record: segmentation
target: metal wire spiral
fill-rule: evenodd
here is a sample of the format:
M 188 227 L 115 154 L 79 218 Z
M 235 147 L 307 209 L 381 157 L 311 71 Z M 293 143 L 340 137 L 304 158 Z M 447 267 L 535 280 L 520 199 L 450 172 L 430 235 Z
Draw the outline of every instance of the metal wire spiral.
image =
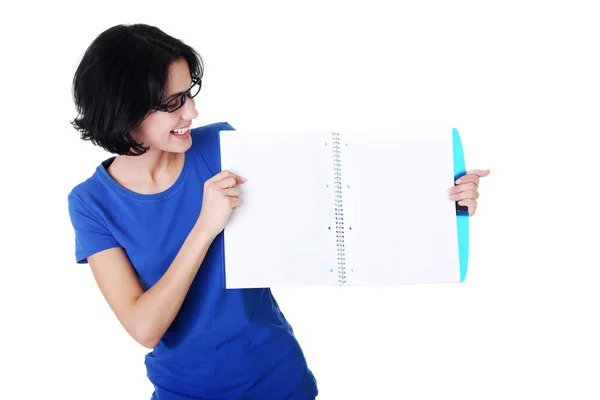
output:
M 334 169 L 334 180 L 335 202 L 336 237 L 337 248 L 338 276 L 338 281 L 340 285 L 346 283 L 345 265 L 346 255 L 345 257 L 344 228 L 343 203 L 342 190 L 341 160 L 340 141 L 340 133 L 332 133 L 333 139 Z

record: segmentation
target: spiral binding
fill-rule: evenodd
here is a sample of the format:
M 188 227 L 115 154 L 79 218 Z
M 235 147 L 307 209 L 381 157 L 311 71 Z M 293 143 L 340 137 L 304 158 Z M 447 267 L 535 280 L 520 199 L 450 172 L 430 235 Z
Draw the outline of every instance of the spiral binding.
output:
M 341 157 L 340 138 L 340 133 L 332 133 L 333 145 L 334 167 L 334 179 L 335 201 L 336 236 L 337 249 L 338 277 L 338 281 L 340 285 L 345 284 L 346 282 L 345 263 L 346 261 L 344 237 L 344 220 L 342 194 Z

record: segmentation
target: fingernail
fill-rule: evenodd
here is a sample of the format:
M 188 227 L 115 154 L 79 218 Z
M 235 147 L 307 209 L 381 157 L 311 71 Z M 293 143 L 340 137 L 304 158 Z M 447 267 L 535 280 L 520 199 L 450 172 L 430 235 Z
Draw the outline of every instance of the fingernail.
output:
M 461 179 L 458 179 L 458 181 L 457 179 L 455 183 L 458 184 L 461 182 Z

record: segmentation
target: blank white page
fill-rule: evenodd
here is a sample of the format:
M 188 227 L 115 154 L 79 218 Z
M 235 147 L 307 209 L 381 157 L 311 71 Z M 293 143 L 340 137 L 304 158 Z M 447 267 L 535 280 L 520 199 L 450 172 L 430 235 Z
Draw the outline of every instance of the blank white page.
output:
M 338 283 L 335 229 L 333 178 L 333 160 L 331 133 L 319 131 L 238 131 L 221 131 L 221 162 L 223 170 L 229 170 L 247 179 L 246 183 L 238 186 L 242 191 L 242 205 L 234 211 L 224 231 L 226 288 L 235 288 L 314 285 L 334 285 Z
M 346 267 L 347 285 L 359 285 L 413 283 L 460 282 L 460 274 L 455 203 L 448 199 L 447 189 L 454 185 L 454 178 L 452 129 L 397 129 L 386 131 L 341 133 L 342 149 L 341 155 L 345 230 Z

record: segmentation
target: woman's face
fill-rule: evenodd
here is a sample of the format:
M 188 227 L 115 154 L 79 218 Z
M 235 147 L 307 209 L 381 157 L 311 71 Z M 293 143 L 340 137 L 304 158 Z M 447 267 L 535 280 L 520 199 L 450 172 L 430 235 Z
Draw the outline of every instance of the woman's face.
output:
M 195 100 L 187 97 L 184 105 L 180 108 L 172 113 L 160 111 L 151 112 L 141 124 L 131 132 L 134 139 L 145 146 L 150 148 L 150 152 L 159 150 L 176 153 L 183 153 L 191 147 L 190 128 L 193 119 L 199 115 L 195 108 Z M 174 95 L 184 93 L 190 88 L 192 81 L 188 65 L 183 58 L 172 63 L 170 67 L 165 100 L 171 99 Z M 181 129 L 189 128 L 182 133 Z M 173 131 L 177 129 L 180 133 L 178 134 Z

